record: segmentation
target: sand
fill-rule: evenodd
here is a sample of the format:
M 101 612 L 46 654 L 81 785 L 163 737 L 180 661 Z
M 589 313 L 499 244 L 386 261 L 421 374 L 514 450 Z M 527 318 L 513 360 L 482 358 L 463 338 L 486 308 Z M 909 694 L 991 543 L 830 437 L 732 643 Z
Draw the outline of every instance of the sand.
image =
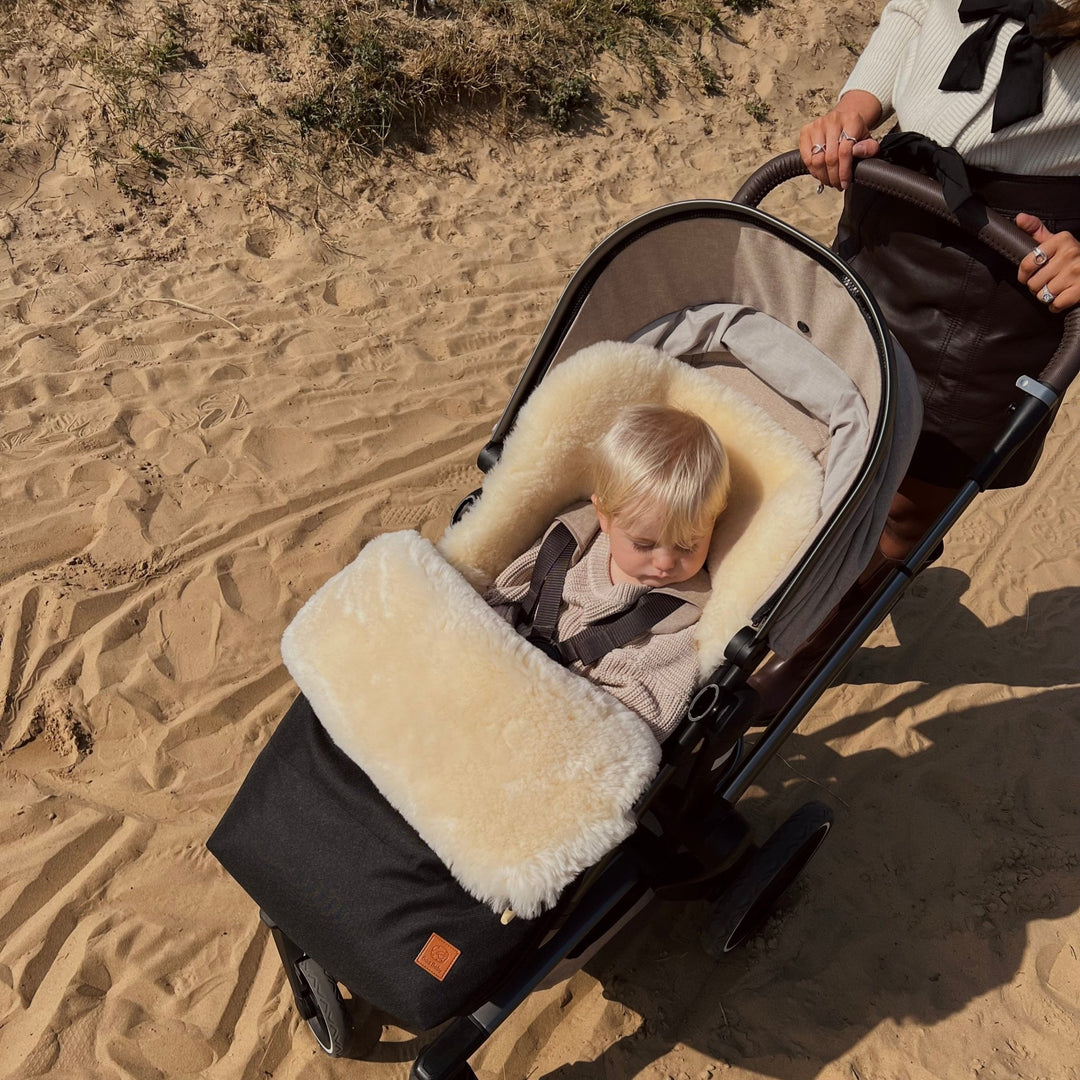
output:
M 0 1077 L 406 1077 L 416 1041 L 390 1027 L 371 1062 L 333 1062 L 320 1053 L 292 1005 L 276 953 L 250 902 L 202 844 L 295 691 L 278 655 L 279 636 L 302 602 L 380 531 L 413 528 L 434 539 L 479 475 L 472 463 L 568 278 L 598 240 L 639 212 L 679 198 L 730 195 L 753 167 L 793 145 L 800 122 L 828 101 L 873 25 L 874 4 L 782 1 L 740 25 L 745 44 L 713 43 L 732 75 L 726 98 L 695 100 L 679 87 L 657 109 L 616 107 L 584 134 L 513 141 L 474 134 L 410 163 L 382 163 L 340 196 L 307 176 L 286 187 L 271 174 L 173 177 L 154 206 L 139 208 L 96 174 L 74 127 L 85 100 L 74 76 L 44 78 L 28 58 L 8 67 L 1 90 L 28 120 L 6 128 L 0 151 L 0 761 Z M 1080 822 L 1077 815 L 1080 484 L 1074 464 L 1080 407 L 1064 406 L 1036 478 L 1024 490 L 983 496 L 949 539 L 943 560 L 919 580 L 743 803 L 763 835 L 804 800 L 823 799 L 838 824 L 787 905 L 743 951 L 714 962 L 697 945 L 707 912 L 701 904 L 659 906 L 566 984 L 531 998 L 476 1058 L 482 1077 L 835 1080 L 1011 1078 L 1066 1080 L 1080 1076 Z M 766 208 L 827 241 L 839 202 L 803 180 L 772 196 Z M 771 106 L 764 124 L 745 111 L 750 94 Z

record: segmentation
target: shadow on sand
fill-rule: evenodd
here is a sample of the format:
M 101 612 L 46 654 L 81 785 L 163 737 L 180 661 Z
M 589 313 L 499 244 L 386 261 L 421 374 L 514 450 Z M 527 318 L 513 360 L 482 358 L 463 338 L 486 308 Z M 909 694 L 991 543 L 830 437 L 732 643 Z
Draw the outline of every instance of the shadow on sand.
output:
M 1033 596 L 1025 613 L 988 628 L 958 602 L 969 584 L 966 574 L 937 567 L 924 575 L 892 615 L 900 645 L 862 650 L 845 677 L 850 687 L 829 691 L 807 725 L 813 734 L 794 734 L 763 777 L 764 790 L 740 804 L 749 818 L 764 818 L 762 836 L 801 802 L 822 798 L 836 813 L 836 828 L 794 889 L 795 895 L 745 948 L 717 962 L 703 953 L 697 940 L 708 914 L 705 904 L 653 905 L 634 928 L 609 944 L 587 969 L 603 986 L 605 996 L 643 1016 L 643 1025 L 592 1060 L 566 1065 L 544 1074 L 547 1080 L 635 1077 L 678 1045 L 780 1080 L 809 1080 L 830 1063 L 848 1060 L 856 1072 L 857 1045 L 868 1032 L 889 1021 L 931 1026 L 994 989 L 1013 997 L 1009 1011 L 1029 1014 L 1036 1028 L 1047 1004 L 1080 1020 L 1080 996 L 1061 989 L 1051 976 L 1057 949 L 1051 936 L 1025 961 L 1033 922 L 1063 918 L 1080 908 L 1076 779 L 1080 758 L 1080 698 L 1074 686 L 1080 673 L 1075 646 L 1080 625 L 1080 589 L 1069 588 Z M 846 698 L 864 708 L 830 722 L 827 710 L 843 713 Z M 877 693 L 850 686 L 885 683 Z M 843 738 L 843 757 L 829 746 Z M 909 712 L 917 705 L 925 719 L 915 720 Z

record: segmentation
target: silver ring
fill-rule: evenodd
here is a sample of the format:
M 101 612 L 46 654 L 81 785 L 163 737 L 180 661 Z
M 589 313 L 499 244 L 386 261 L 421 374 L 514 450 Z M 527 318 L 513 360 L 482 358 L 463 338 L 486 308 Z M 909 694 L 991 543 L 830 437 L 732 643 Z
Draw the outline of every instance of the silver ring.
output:
M 827 147 L 823 144 L 815 143 L 812 146 L 811 153 L 812 155 L 820 153 L 825 153 Z
M 1036 265 L 1040 266 L 1044 265 L 1048 262 L 1050 257 L 1038 246 L 1032 250 L 1031 254 Z
M 859 140 L 854 137 L 850 135 L 844 130 L 842 130 L 839 137 L 840 141 L 849 141 L 856 144 Z
M 1048 305 L 1054 301 L 1055 295 L 1051 292 L 1047 286 L 1044 286 L 1038 297 L 1042 302 Z

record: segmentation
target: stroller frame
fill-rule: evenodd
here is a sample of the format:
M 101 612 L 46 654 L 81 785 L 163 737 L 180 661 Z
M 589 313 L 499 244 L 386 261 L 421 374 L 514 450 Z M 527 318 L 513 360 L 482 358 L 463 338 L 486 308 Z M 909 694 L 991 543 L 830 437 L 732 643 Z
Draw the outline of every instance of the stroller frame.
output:
M 889 611 L 963 512 L 1053 409 L 1080 367 L 1080 308 L 1066 315 L 1061 345 L 1038 379 L 1024 377 L 1017 383 L 1022 398 L 992 449 L 912 553 L 892 568 L 793 697 L 743 753 L 743 738 L 755 725 L 759 702 L 746 680 L 767 653 L 772 614 L 798 582 L 807 557 L 727 648 L 724 661 L 692 698 L 679 729 L 664 743 L 661 769 L 635 807 L 638 830 L 572 886 L 554 910 L 543 918 L 543 937 L 468 1014 L 450 1020 L 420 1054 L 410 1070 L 412 1080 L 467 1080 L 475 1075 L 468 1061 L 529 994 L 575 969 L 654 897 L 679 900 L 699 897 L 725 901 L 731 915 L 717 944 L 724 953 L 749 938 L 819 847 L 831 827 L 831 813 L 822 803 L 807 803 L 759 847 L 735 804 Z M 797 150 L 769 161 L 748 179 L 730 204 L 703 200 L 663 208 L 640 217 L 615 232 L 590 255 L 564 293 L 478 463 L 484 473 L 496 463 L 518 409 L 545 374 L 593 279 L 623 245 L 674 216 L 707 216 L 721 207 L 797 244 L 841 280 L 868 322 L 884 332 L 884 321 L 873 298 L 851 270 L 829 250 L 754 208 L 772 188 L 806 172 Z M 335 982 L 263 915 L 274 937 L 299 1009 L 325 1051 L 336 1056 L 349 1052 L 349 1024 Z M 915 204 L 955 224 L 935 181 L 873 159 L 858 163 L 855 181 Z M 1030 237 L 992 211 L 977 238 L 1016 264 L 1030 249 Z M 844 523 L 863 487 L 872 481 L 878 456 L 871 454 L 848 499 L 839 505 L 814 546 L 823 546 Z M 890 437 L 893 403 L 885 401 L 873 438 L 878 445 Z M 456 509 L 455 521 L 480 493 L 474 492 Z M 892 364 L 886 332 L 880 364 Z

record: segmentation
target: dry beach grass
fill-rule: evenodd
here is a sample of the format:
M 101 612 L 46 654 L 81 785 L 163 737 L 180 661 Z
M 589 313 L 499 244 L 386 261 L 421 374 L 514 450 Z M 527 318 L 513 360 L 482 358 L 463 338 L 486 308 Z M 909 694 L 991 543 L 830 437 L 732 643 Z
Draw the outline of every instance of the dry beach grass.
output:
M 521 99 L 479 87 L 479 113 L 438 101 L 363 145 L 287 114 L 321 73 L 345 77 L 289 14 L 303 3 L 158 6 L 0 0 L 0 844 L 0 1077 L 405 1077 L 415 1046 L 409 1034 L 388 1027 L 375 1061 L 335 1063 L 321 1056 L 291 1005 L 276 954 L 248 901 L 202 845 L 294 691 L 277 653 L 281 632 L 301 603 L 378 531 L 413 527 L 434 538 L 478 475 L 472 463 L 569 276 L 599 239 L 639 212 L 678 198 L 728 195 L 764 159 L 793 145 L 801 121 L 829 101 L 881 5 L 785 0 L 741 13 L 723 4 L 641 4 L 640 11 L 715 10 L 723 26 L 686 22 L 680 36 L 649 31 L 665 94 L 633 49 L 592 58 L 584 107 L 557 131 L 541 90 Z M 532 998 L 479 1055 L 481 1075 L 514 1079 L 674 1078 L 1074 1080 L 1080 1073 L 1080 912 L 1076 634 L 1080 619 L 1080 501 L 1074 459 L 1079 411 L 1067 402 L 1032 485 L 982 498 L 949 541 L 945 559 L 921 579 L 749 795 L 746 811 L 766 827 L 808 797 L 829 801 L 839 821 L 796 897 L 743 952 L 716 963 L 696 946 L 705 911 L 695 904 L 658 909 L 566 985 Z M 767 209 L 827 241 L 838 202 L 799 182 L 772 196 Z M 442 17 L 385 2 L 352 9 L 392 20 Z M 707 95 L 700 62 L 720 80 Z

